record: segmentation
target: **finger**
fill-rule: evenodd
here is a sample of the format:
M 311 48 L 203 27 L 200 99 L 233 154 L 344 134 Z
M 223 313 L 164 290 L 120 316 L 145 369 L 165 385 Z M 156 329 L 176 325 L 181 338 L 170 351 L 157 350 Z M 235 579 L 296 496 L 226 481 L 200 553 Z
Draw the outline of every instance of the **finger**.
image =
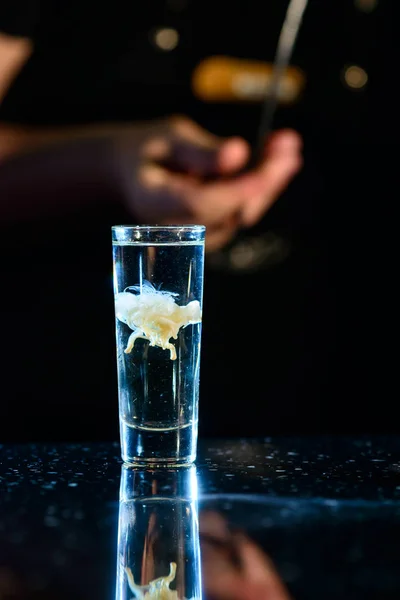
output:
M 294 132 L 287 130 L 275 134 L 268 145 L 264 162 L 259 169 L 253 173 L 243 177 L 244 192 L 248 198 L 242 212 L 242 219 L 243 225 L 248 227 L 254 225 L 271 206 L 284 190 L 302 166 L 301 147 L 300 137 Z
M 143 145 L 142 152 L 142 158 L 149 161 L 160 162 L 174 170 L 191 171 L 202 170 L 215 162 L 215 158 L 219 148 L 220 141 L 217 137 L 206 131 L 188 118 L 176 116 L 172 117 L 161 123 L 155 132 Z
M 197 220 L 201 221 L 209 228 L 220 227 L 235 220 L 238 224 L 245 198 L 234 181 L 220 181 L 210 184 L 205 184 L 193 187 L 189 190 L 185 200 L 187 207 Z
M 249 584 L 256 586 L 263 590 L 266 594 L 269 600 L 291 600 L 285 586 L 281 580 L 272 562 L 262 549 L 245 536 L 237 533 L 236 538 L 241 559 L 243 571 Z
M 223 539 L 227 540 L 230 536 L 230 532 L 227 521 L 221 514 L 216 511 L 212 510 L 206 510 L 201 512 L 199 521 L 199 525 L 200 535 L 211 535 L 219 539 Z
M 250 151 L 248 144 L 241 138 L 234 137 L 224 142 L 220 149 L 218 157 L 218 166 L 221 174 L 228 174 L 240 170 L 246 163 L 249 159 Z
M 177 137 L 195 145 L 200 145 L 206 148 L 214 148 L 218 145 L 220 138 L 205 129 L 188 117 L 180 115 L 176 115 L 168 119 L 169 129 Z
M 171 194 L 176 194 L 179 196 L 188 195 L 197 189 L 197 179 L 188 175 L 184 175 L 172 173 L 166 168 L 156 163 L 149 162 L 142 165 L 138 171 L 138 182 L 149 191 L 152 191 L 163 188 L 169 190 Z
M 128 193 L 128 199 L 131 209 L 138 218 L 149 223 L 170 224 L 180 222 L 193 222 L 193 215 L 185 200 L 188 194 L 188 190 L 191 186 L 190 180 L 186 177 L 171 175 L 166 169 L 156 164 L 146 163 L 138 169 L 137 176 L 133 180 L 133 184 Z
M 249 155 L 248 145 L 243 139 L 235 137 L 227 139 L 221 138 L 212 134 L 187 118 L 176 118 L 171 120 L 171 128 L 169 140 L 169 147 L 168 164 L 177 169 L 199 176 L 205 176 L 229 173 L 239 169 L 245 164 Z
M 138 173 L 139 190 L 135 202 L 141 213 L 152 210 L 153 216 L 157 217 L 157 210 L 160 216 L 170 217 L 169 211 L 173 210 L 173 215 L 176 219 L 177 214 L 181 214 L 193 222 L 203 224 L 207 227 L 230 230 L 238 226 L 240 214 L 245 198 L 235 180 L 222 180 L 207 184 L 200 184 L 196 178 L 189 175 L 172 172 L 168 169 L 156 164 L 143 164 Z M 222 243 L 225 235 L 221 235 L 221 242 L 216 240 L 215 244 Z M 146 193 L 146 202 L 143 201 L 143 193 Z M 229 238 L 229 231 L 225 234 Z
M 233 138 L 219 143 L 218 147 L 208 148 L 198 145 L 180 139 L 176 139 L 172 141 L 170 150 L 164 165 L 173 170 L 186 172 L 199 178 L 210 177 L 216 177 L 220 175 L 229 174 L 240 169 L 246 162 L 249 152 L 245 141 L 238 138 Z
M 265 157 L 270 153 L 285 152 L 290 152 L 301 153 L 303 144 L 301 136 L 294 130 L 290 129 L 283 129 L 272 133 L 267 142 L 265 150 Z
M 212 229 L 208 228 L 206 235 L 205 250 L 208 254 L 216 251 L 222 248 L 228 244 L 234 237 L 238 229 L 237 220 L 235 219 L 232 225 L 228 223 L 226 226 L 218 228 Z

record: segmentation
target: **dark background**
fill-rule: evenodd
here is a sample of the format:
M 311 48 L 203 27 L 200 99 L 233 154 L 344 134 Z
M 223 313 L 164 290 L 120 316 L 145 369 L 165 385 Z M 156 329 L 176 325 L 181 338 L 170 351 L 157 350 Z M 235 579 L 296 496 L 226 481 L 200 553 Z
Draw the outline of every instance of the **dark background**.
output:
M 289 244 L 288 257 L 252 273 L 228 273 L 206 265 L 200 420 L 201 435 L 267 435 L 279 433 L 398 431 L 394 413 L 398 389 L 395 360 L 396 341 L 394 208 L 398 194 L 394 184 L 397 152 L 397 121 L 393 98 L 397 67 L 393 55 L 392 2 L 380 0 L 372 12 L 364 12 L 350 0 L 310 0 L 291 64 L 302 67 L 308 81 L 303 96 L 293 107 L 278 109 L 274 127 L 294 127 L 303 135 L 305 167 L 273 209 L 248 236 L 270 231 Z M 34 4 L 20 1 L 0 8 L 0 30 L 33 36 L 37 51 L 11 89 L 0 111 L 1 120 L 46 126 L 116 120 L 129 121 L 184 112 L 214 133 L 254 138 L 260 113 L 260 106 L 204 104 L 194 98 L 189 87 L 193 69 L 203 57 L 219 54 L 272 61 L 287 3 L 276 0 L 265 2 L 156 1 L 140 3 L 121 0 L 101 6 L 89 0 L 58 4 L 53 0 Z M 114 439 L 118 436 L 110 230 L 111 225 L 133 219 L 106 197 L 99 198 L 98 211 L 81 210 L 60 219 L 24 221 L 1 227 L 1 255 L 2 381 L 0 412 L 0 433 L 2 440 Z M 152 41 L 155 28 L 174 27 L 180 35 L 177 49 L 164 53 Z M 368 72 L 368 84 L 360 90 L 349 88 L 343 80 L 343 70 L 354 63 Z

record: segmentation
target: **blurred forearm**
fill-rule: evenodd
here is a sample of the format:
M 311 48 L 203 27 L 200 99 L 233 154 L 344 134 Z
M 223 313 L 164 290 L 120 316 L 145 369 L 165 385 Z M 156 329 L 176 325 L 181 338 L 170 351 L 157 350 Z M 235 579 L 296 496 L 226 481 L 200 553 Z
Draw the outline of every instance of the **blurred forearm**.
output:
M 31 127 L 15 124 L 0 122 L 0 168 L 2 163 L 8 159 L 24 154 L 40 150 L 50 145 L 61 144 L 72 141 L 101 139 L 126 129 L 126 125 L 120 124 L 94 124 L 71 127 L 47 128 Z
M 55 137 L 55 132 L 47 132 L 44 130 L 24 127 L 22 126 L 5 123 L 0 123 L 0 165 L 6 160 L 24 152 L 35 149 L 49 142 L 53 138 Z
M 91 204 L 95 207 L 101 201 L 114 199 L 118 195 L 114 164 L 112 143 L 104 136 L 81 139 L 72 139 L 62 144 L 50 143 L 49 137 L 37 142 L 33 153 L 33 145 L 22 142 L 22 138 L 9 138 L 9 148 L 13 143 L 15 149 L 19 144 L 19 149 L 9 153 L 8 158 L 0 163 L 0 221 L 7 222 L 17 220 L 26 220 L 47 216 L 64 214 L 77 209 L 78 207 Z

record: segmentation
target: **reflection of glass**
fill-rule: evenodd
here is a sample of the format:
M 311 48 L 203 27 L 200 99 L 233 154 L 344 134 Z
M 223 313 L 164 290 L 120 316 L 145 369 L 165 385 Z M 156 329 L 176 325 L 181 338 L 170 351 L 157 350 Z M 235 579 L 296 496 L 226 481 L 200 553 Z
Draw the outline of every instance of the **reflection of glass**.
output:
M 201 226 L 114 226 L 112 230 L 119 400 L 122 459 L 127 462 L 138 464 L 189 464 L 196 458 L 203 281 L 205 227 Z
M 146 600 L 201 600 L 200 548 L 199 539 L 197 497 L 197 482 L 195 466 L 172 469 L 149 470 L 123 466 L 121 477 L 119 519 L 116 599 L 121 600 L 136 598 Z

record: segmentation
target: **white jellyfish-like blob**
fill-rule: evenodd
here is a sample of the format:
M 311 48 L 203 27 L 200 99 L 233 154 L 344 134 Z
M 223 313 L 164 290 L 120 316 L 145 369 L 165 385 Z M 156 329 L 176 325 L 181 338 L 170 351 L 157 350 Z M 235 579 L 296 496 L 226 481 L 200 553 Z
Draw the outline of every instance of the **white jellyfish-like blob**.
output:
M 176 348 L 169 340 L 177 338 L 180 329 L 189 325 L 201 322 L 201 310 L 200 303 L 196 300 L 180 307 L 175 300 L 176 294 L 166 291 L 157 290 L 150 282 L 144 281 L 142 285 L 131 286 L 125 291 L 115 295 L 115 309 L 116 317 L 131 328 L 132 332 L 128 340 L 125 353 L 131 352 L 137 339 L 143 339 L 148 340 L 151 346 L 157 346 L 170 351 L 171 360 L 176 360 Z
M 129 568 L 125 568 L 125 570 L 130 588 L 134 596 L 138 600 L 178 600 L 178 595 L 176 591 L 170 590 L 170 583 L 174 581 L 176 573 L 176 563 L 170 563 L 170 572 L 168 576 L 162 577 L 149 582 L 149 584 L 142 586 L 135 583 L 132 572 Z

